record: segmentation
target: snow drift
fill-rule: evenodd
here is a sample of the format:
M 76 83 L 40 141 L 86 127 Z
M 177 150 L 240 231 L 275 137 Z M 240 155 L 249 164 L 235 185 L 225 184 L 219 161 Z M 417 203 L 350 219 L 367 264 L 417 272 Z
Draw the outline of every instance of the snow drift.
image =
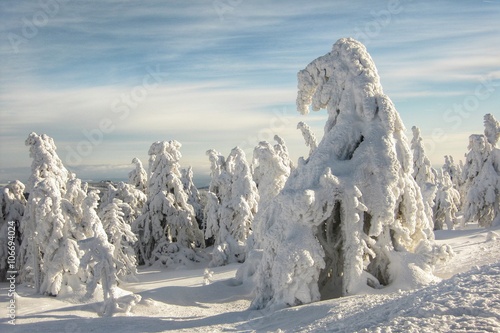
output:
M 438 258 L 446 253 L 447 249 L 438 249 L 433 243 L 432 221 L 428 220 L 420 190 L 412 175 L 412 160 L 404 126 L 392 102 L 383 92 L 375 65 L 362 44 L 350 38 L 339 40 L 333 47 L 332 51 L 310 63 L 306 68 L 298 73 L 298 87 L 297 108 L 300 113 L 308 114 L 310 105 L 314 111 L 326 108 L 328 115 L 322 140 L 307 159 L 302 161 L 289 178 L 283 190 L 276 196 L 256 223 L 266 227 L 263 242 L 264 253 L 257 272 L 256 296 L 252 304 L 253 308 L 292 306 L 328 298 L 354 294 L 386 286 L 413 287 L 433 281 L 432 268 Z

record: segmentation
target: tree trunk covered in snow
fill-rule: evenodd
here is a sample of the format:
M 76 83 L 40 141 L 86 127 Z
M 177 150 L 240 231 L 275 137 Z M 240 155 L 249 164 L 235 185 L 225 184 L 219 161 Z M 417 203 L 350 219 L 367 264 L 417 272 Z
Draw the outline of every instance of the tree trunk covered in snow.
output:
M 354 294 L 393 284 L 399 287 L 410 287 L 433 280 L 432 269 L 434 258 L 432 222 L 427 217 L 420 189 L 412 176 L 412 158 L 402 122 L 391 100 L 383 93 L 375 65 L 363 45 L 352 39 L 341 39 L 333 47 L 332 51 L 312 62 L 298 74 L 298 90 L 297 106 L 300 113 L 308 114 L 310 104 L 313 110 L 326 108 L 329 115 L 322 140 L 311 154 L 290 176 L 283 190 L 273 200 L 263 215 L 264 223 L 263 255 L 257 274 L 256 296 L 252 304 L 254 308 L 290 306 L 311 302 L 321 299 Z

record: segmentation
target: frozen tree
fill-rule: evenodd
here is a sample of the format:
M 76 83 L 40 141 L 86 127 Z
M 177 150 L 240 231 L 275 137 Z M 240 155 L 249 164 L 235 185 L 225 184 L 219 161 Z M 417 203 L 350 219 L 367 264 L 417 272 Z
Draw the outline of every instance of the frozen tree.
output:
M 263 245 L 264 252 L 256 276 L 255 298 L 252 303 L 253 308 L 290 306 L 316 301 L 320 299 L 365 292 L 393 284 L 396 288 L 411 287 L 433 281 L 432 268 L 440 253 L 446 255 L 446 249 L 438 250 L 433 241 L 432 224 L 425 213 L 424 203 L 418 185 L 412 176 L 412 159 L 401 119 L 389 98 L 383 93 L 375 66 L 363 45 L 352 39 L 340 39 L 331 52 L 313 61 L 298 74 L 298 110 L 304 114 L 308 113 L 310 104 L 315 111 L 326 107 L 329 116 L 325 126 L 325 134 L 314 153 L 292 173 L 282 191 L 273 200 L 264 214 L 265 226 Z
M 5 281 L 6 273 L 8 270 L 15 271 L 17 270 L 15 256 L 11 256 L 11 260 L 9 260 L 9 252 L 16 253 L 21 241 L 19 232 L 20 228 L 20 222 L 22 218 L 26 204 L 26 200 L 24 196 L 25 185 L 21 182 L 16 180 L 10 182 L 5 186 L 0 189 L 0 281 Z M 8 250 L 14 248 L 14 252 Z
M 485 129 L 484 133 L 487 138 L 488 141 L 494 148 L 500 138 L 500 122 L 496 120 L 492 114 L 486 114 L 484 117 L 484 123 Z
M 167 266 L 189 263 L 201 259 L 195 249 L 204 244 L 203 234 L 197 224 L 193 208 L 188 202 L 188 197 L 182 185 L 179 161 L 181 157 L 180 149 L 181 144 L 174 140 L 153 143 L 149 150 L 149 173 L 150 177 L 148 181 L 147 201 L 141 214 L 134 223 L 133 229 L 139 232 L 139 263 L 151 264 L 158 262 Z
M 494 225 L 500 224 L 500 217 L 499 213 L 500 209 L 500 175 L 498 170 L 500 170 L 500 150 L 495 148 L 488 142 L 488 138 L 484 135 L 471 135 L 469 138 L 468 152 L 463 170 L 463 178 L 466 196 L 463 204 L 464 222 L 477 221 L 480 226 L 487 227 Z
M 257 189 L 244 153 L 240 148 L 236 147 L 231 152 L 226 161 L 220 154 L 213 150 L 206 151 L 211 162 L 212 178 L 207 197 L 207 205 L 205 211 L 207 219 L 205 238 L 214 237 L 214 248 L 211 265 L 216 266 L 224 265 L 233 262 L 241 262 L 245 260 L 247 240 L 251 233 L 251 224 L 257 211 L 258 199 Z
M 460 194 L 458 190 L 454 188 L 450 175 L 447 171 L 442 170 L 438 178 L 437 189 L 433 211 L 434 219 L 434 230 L 442 230 L 445 224 L 448 230 L 452 230 L 455 224 L 461 201 Z
M 462 167 L 461 162 L 460 160 L 460 164 L 456 164 L 454 161 L 453 157 L 449 155 L 445 155 L 444 158 L 445 158 L 445 162 L 442 168 L 443 172 L 449 173 L 448 174 L 456 190 L 457 189 L 460 193 L 463 186 L 462 179 Z
M 136 220 L 141 213 L 144 206 L 146 204 L 147 198 L 146 194 L 132 185 L 122 182 L 118 182 L 115 187 L 113 184 L 108 184 L 108 190 L 106 191 L 101 199 L 101 207 L 105 207 L 109 204 L 113 203 L 117 198 L 120 202 L 118 204 L 122 212 L 123 212 L 125 221 L 129 224 Z
M 84 239 L 92 236 L 93 232 L 90 226 L 83 221 L 83 202 L 87 196 L 88 186 L 86 183 L 82 184 L 81 180 L 76 177 L 76 175 L 71 173 L 69 176 L 67 183 L 67 189 L 63 196 L 63 205 L 66 207 L 63 211 L 63 215 L 65 219 L 70 226 L 70 229 L 75 239 L 78 240 Z
M 136 235 L 132 232 L 130 224 L 128 224 L 124 218 L 124 214 L 121 209 L 123 202 L 118 199 L 114 199 L 112 202 L 103 207 L 99 215 L 103 227 L 108 237 L 108 242 L 114 246 L 113 257 L 116 269 L 116 273 L 119 278 L 124 278 L 128 276 L 134 276 L 137 272 L 137 262 L 133 246 L 137 241 Z
M 186 169 L 182 169 L 181 172 L 182 175 L 181 178 L 184 190 L 188 196 L 188 202 L 193 208 L 195 213 L 196 221 L 201 229 L 203 225 L 203 207 L 200 195 L 198 190 L 194 184 L 193 179 L 193 171 L 191 166 Z
M 413 151 L 413 178 L 415 179 L 421 190 L 424 201 L 426 212 L 429 220 L 432 221 L 434 200 L 436 193 L 436 173 L 425 153 L 423 141 L 420 134 L 420 129 L 414 125 L 412 128 L 413 137 L 411 143 L 411 148 Z
M 86 285 L 88 298 L 93 296 L 99 282 L 101 283 L 104 299 L 104 303 L 101 313 L 105 316 L 112 316 L 116 309 L 116 302 L 117 274 L 114 257 L 113 258 L 114 246 L 108 242 L 108 237 L 96 212 L 98 196 L 95 192 L 91 192 L 84 202 L 84 218 L 92 227 L 93 233 L 93 237 L 85 239 L 78 242 L 81 249 L 85 253 L 82 258 L 80 264 L 83 269 L 91 272 L 90 277 Z
M 317 147 L 318 144 L 315 135 L 307 124 L 302 121 L 298 123 L 297 128 L 301 130 L 303 136 L 306 144 L 309 148 L 310 149 L 309 154 L 310 157 L 314 151 Z
M 72 277 L 78 273 L 79 263 L 79 250 L 69 222 L 65 219 L 65 215 L 74 215 L 76 210 L 68 200 L 63 198 L 67 191 L 67 184 L 70 179 L 68 172 L 57 155 L 53 139 L 44 134 L 31 133 L 26 141 L 26 145 L 30 147 L 30 155 L 33 159 L 32 166 L 32 172 L 27 185 L 27 190 L 30 194 L 23 218 L 21 222 L 22 242 L 20 252 L 21 280 L 27 282 L 33 281 L 37 292 L 56 296 L 64 285 L 70 284 Z
M 143 192 L 146 192 L 147 186 L 147 180 L 148 178 L 146 170 L 144 169 L 141 161 L 137 158 L 133 158 L 132 163 L 135 164 L 135 169 L 130 172 L 129 173 L 129 184 L 133 186 L 137 189 Z
M 261 228 L 258 224 L 261 220 L 259 215 L 266 210 L 272 200 L 283 188 L 291 172 L 291 163 L 288 158 L 284 158 L 279 153 L 284 145 L 284 141 L 277 136 L 275 138 L 278 143 L 273 146 L 265 141 L 259 143 L 254 149 L 253 159 L 254 169 L 254 178 L 258 189 L 259 199 L 259 211 L 255 218 L 252 226 L 253 232 L 253 239 L 258 248 L 262 237 L 261 233 Z

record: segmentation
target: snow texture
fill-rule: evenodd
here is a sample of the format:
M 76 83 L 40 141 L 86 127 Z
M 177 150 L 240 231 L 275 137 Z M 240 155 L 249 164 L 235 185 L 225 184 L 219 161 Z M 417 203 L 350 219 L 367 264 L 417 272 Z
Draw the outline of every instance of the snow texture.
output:
M 436 280 L 431 273 L 438 254 L 446 256 L 446 249 L 440 250 L 433 245 L 432 222 L 428 220 L 420 190 L 412 175 L 412 160 L 402 122 L 390 99 L 383 93 L 375 66 L 363 45 L 352 39 L 341 39 L 333 47 L 332 51 L 312 62 L 298 74 L 298 86 L 297 109 L 303 114 L 309 113 L 309 105 L 315 110 L 326 108 L 329 116 L 325 126 L 325 135 L 310 157 L 291 174 L 284 188 L 267 209 L 263 245 L 264 252 L 257 275 L 256 297 L 251 305 L 255 308 L 293 306 L 329 298 L 360 293 L 394 284 L 414 287 Z
M 179 161 L 181 157 L 180 149 L 182 145 L 173 139 L 172 141 L 158 141 L 152 144 L 149 150 L 149 173 L 147 197 L 147 202 L 141 214 L 134 223 L 133 230 L 137 230 L 139 234 L 139 262 L 150 265 L 158 263 L 171 267 L 181 265 L 187 265 L 191 262 L 201 259 L 195 249 L 204 245 L 203 233 L 198 226 L 193 208 L 188 202 L 188 196 L 185 191 L 181 179 L 180 166 Z

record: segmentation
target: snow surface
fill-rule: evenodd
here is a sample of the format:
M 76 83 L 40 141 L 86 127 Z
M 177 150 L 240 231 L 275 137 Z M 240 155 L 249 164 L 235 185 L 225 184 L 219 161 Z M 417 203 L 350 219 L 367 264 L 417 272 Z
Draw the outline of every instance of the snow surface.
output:
M 209 262 L 193 264 L 189 269 L 173 271 L 162 268 L 140 267 L 136 282 L 119 285 L 123 289 L 141 296 L 142 300 L 129 312 L 118 313 L 113 317 L 99 317 L 95 311 L 102 305 L 102 299 L 94 299 L 82 305 L 78 296 L 49 297 L 39 295 L 26 286 L 18 286 L 16 326 L 9 325 L 6 311 L 8 283 L 0 283 L 1 305 L 0 332 L 338 332 L 499 332 L 500 325 L 500 228 L 485 229 L 468 225 L 467 229 L 435 231 L 436 241 L 440 244 L 450 244 L 456 255 L 444 264 L 438 264 L 436 274 L 445 280 L 423 288 L 409 291 L 382 291 L 378 294 L 360 295 L 345 297 L 274 311 L 248 310 L 252 297 L 253 282 L 249 281 L 239 285 L 234 278 L 235 272 L 241 265 L 235 264 L 205 270 Z M 123 300 L 130 297 L 129 293 L 123 291 L 120 295 Z

